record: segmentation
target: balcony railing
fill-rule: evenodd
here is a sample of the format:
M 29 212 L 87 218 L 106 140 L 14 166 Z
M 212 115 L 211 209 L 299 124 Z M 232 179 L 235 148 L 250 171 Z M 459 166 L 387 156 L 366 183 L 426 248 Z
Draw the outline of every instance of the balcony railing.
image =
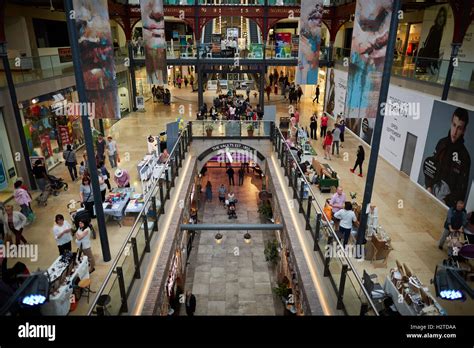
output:
M 53 77 L 56 77 L 74 74 L 73 62 L 61 62 L 59 55 L 48 55 L 44 56 L 37 56 L 13 58 L 9 59 L 9 65 L 12 72 L 13 81 L 15 85 L 28 82 L 36 81 Z M 120 66 L 124 65 L 126 56 L 124 49 L 118 49 L 114 57 L 116 66 Z M 6 86 L 6 80 L 4 70 L 3 61 L 0 61 L 0 87 Z
M 261 6 L 265 5 L 265 0 L 198 0 L 198 5 L 203 6 Z M 300 0 L 268 0 L 268 6 L 299 6 L 301 2 Z M 195 5 L 195 0 L 164 0 L 164 5 L 170 5 L 174 6 L 178 5 L 185 6 L 191 6 Z

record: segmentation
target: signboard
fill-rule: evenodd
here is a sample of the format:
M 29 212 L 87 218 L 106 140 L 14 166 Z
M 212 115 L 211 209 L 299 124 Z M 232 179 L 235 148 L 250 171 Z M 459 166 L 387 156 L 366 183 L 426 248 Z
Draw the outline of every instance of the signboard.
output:
M 69 134 L 69 130 L 68 126 L 58 126 L 59 138 L 60 136 L 62 146 L 69 145 L 67 144 L 72 144 L 72 142 Z
M 4 165 L 3 159 L 4 158 L 0 157 L 0 190 L 4 190 L 8 185 L 8 181 Z
M 144 110 L 145 108 L 145 104 L 144 97 L 142 96 L 136 96 L 136 106 L 138 110 Z
M 72 61 L 72 55 L 71 48 L 69 47 L 65 48 L 58 48 L 58 54 L 60 62 L 61 63 L 73 62 Z
M 256 153 L 258 159 L 262 161 L 266 158 L 258 151 L 251 147 L 241 143 L 223 143 L 214 146 L 208 149 L 201 154 L 198 158 L 199 161 L 202 161 L 207 156 L 212 153 L 217 151 L 229 149 L 235 149 L 248 152 L 251 153 Z

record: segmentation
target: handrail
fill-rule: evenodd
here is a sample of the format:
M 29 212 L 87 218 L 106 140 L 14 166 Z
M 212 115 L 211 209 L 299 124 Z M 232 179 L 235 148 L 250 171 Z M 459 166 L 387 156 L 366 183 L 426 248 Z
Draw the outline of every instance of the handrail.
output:
M 356 270 L 354 266 L 347 255 L 345 250 L 336 233 L 329 222 L 320 205 L 316 197 L 317 197 L 311 187 L 300 167 L 297 160 L 294 155 L 291 151 L 289 146 L 280 129 L 281 128 L 275 127 L 278 131 L 279 136 L 281 137 L 282 141 L 286 146 L 288 152 L 296 163 L 296 167 L 295 171 L 298 170 L 301 174 L 301 176 L 310 191 L 313 198 L 311 203 L 314 204 L 315 202 L 318 207 L 322 217 L 327 223 L 327 227 L 329 227 L 330 232 L 337 242 L 343 253 L 343 257 L 352 270 L 354 275 L 370 305 L 378 317 L 379 314 L 375 307 L 375 305 L 367 291 L 363 285 L 362 280 Z
M 137 218 L 120 249 L 116 256 L 110 269 L 103 281 L 101 286 L 97 292 L 97 294 L 92 303 L 87 314 L 87 317 L 91 315 L 95 307 L 100 296 L 103 292 L 109 281 L 126 247 L 130 240 L 135 229 L 139 223 L 143 223 L 140 218 L 146 210 L 149 203 L 153 195 L 150 195 L 145 199 L 143 207 L 140 211 Z M 188 128 L 185 126 L 181 132 L 176 142 L 171 151 L 167 160 L 164 164 L 163 167 L 159 173 L 158 177 L 161 177 L 163 171 L 167 170 L 167 166 L 172 159 L 172 155 L 175 151 L 175 150 L 183 136 L 184 132 L 188 132 Z M 154 192 L 157 187 L 159 181 L 158 179 L 150 190 L 150 192 Z M 160 203 L 164 206 L 164 201 Z

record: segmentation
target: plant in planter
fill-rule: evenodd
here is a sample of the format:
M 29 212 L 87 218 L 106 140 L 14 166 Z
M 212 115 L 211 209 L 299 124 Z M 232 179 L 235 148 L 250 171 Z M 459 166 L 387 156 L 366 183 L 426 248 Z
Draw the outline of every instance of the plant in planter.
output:
M 250 122 L 247 126 L 247 130 L 248 134 L 249 137 L 253 136 L 254 130 L 255 128 L 253 124 L 251 123 Z
M 271 264 L 275 265 L 277 264 L 280 257 L 279 258 L 279 253 L 278 249 L 279 245 L 277 240 L 271 240 L 273 241 L 268 241 L 266 242 L 264 252 L 266 261 L 271 263 Z
M 273 215 L 271 204 L 267 201 L 265 201 L 259 204 L 259 206 L 258 211 L 263 218 L 268 219 L 272 219 Z
M 208 137 L 212 136 L 212 132 L 214 128 L 215 127 L 211 124 L 207 124 L 205 127 L 205 130 Z
M 287 284 L 283 283 L 278 283 L 277 287 L 275 287 L 273 288 L 273 292 L 279 297 L 283 299 L 281 300 L 286 300 L 286 299 L 289 295 L 291 293 L 291 289 L 289 288 L 288 288 Z

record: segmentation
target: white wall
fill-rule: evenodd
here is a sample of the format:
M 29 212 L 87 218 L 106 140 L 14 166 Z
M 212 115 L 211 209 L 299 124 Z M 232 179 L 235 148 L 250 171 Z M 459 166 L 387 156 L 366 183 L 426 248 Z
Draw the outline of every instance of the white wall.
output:
M 10 57 L 13 58 L 23 54 L 27 56 L 31 56 L 31 47 L 28 34 L 28 30 L 25 18 L 23 17 L 11 17 L 5 16 L 5 34 Z

